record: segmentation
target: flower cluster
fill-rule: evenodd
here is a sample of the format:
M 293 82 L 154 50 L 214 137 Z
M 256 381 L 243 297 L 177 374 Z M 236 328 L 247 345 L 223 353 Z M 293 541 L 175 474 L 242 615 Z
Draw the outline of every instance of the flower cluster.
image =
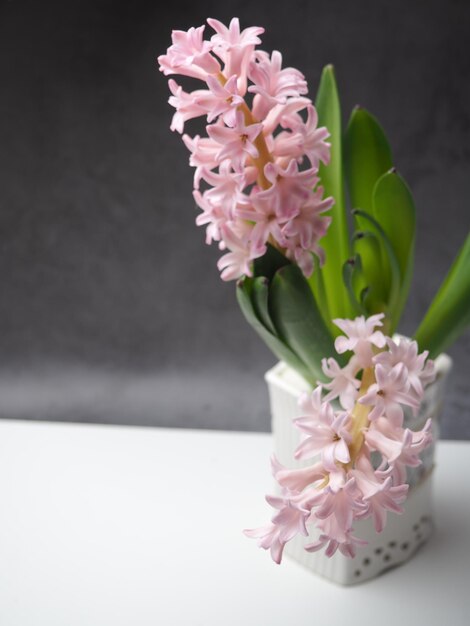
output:
M 281 488 L 280 496 L 267 496 L 267 501 L 277 510 L 270 525 L 244 532 L 250 537 L 258 538 L 260 547 L 271 550 L 273 561 L 280 563 L 285 544 L 297 534 L 308 536 L 308 525 L 316 526 L 318 539 L 304 547 L 308 551 L 315 551 L 325 547 L 327 556 L 332 556 L 338 548 L 345 556 L 354 557 L 356 546 L 366 543 L 352 534 L 353 521 L 372 517 L 376 531 L 381 532 L 386 524 L 387 510 L 400 514 L 407 495 L 406 466 L 415 467 L 421 463 L 420 454 L 432 441 L 430 419 L 419 433 L 404 427 L 404 407 L 410 407 L 415 414 L 421 403 L 425 386 L 434 379 L 434 363 L 427 359 L 427 352 L 418 354 L 417 342 L 404 338 L 395 341 L 381 333 L 383 313 L 367 318 L 359 317 L 354 320 L 334 320 L 344 334 L 335 340 L 335 349 L 340 354 L 352 351 L 352 355 L 346 366 L 341 367 L 333 357 L 322 361 L 324 374 L 332 381 L 317 387 L 310 395 L 305 395 L 298 401 L 302 414 L 294 423 L 303 435 L 294 455 L 299 460 L 311 460 L 313 464 L 299 469 L 286 469 L 274 458 L 272 462 L 273 475 Z
M 313 270 L 313 254 L 323 261 L 322 250 L 318 243 L 327 231 L 331 218 L 321 215 L 333 205 L 333 198 L 324 198 L 318 175 L 319 162 L 328 163 L 329 157 L 328 130 L 317 126 L 317 113 L 310 99 L 306 97 L 307 85 L 303 75 L 295 68 L 282 68 L 282 56 L 277 50 L 270 54 L 256 49 L 264 28 L 252 27 L 240 31 L 239 21 L 235 17 L 228 28 L 216 19 L 208 19 L 208 24 L 216 31 L 209 41 L 203 39 L 204 26 L 172 32 L 172 46 L 157 60 L 164 75 L 178 74 L 203 81 L 205 87 L 188 93 L 173 79 L 168 80 L 172 95 L 169 101 L 176 109 L 170 128 L 183 134 L 185 122 L 199 116 L 207 116 L 207 137 L 183 135 L 183 140 L 191 153 L 190 164 L 196 168 L 194 179 L 194 199 L 202 211 L 196 219 L 196 224 L 206 226 L 206 243 L 218 242 L 219 248 L 225 251 L 218 264 L 222 279 L 229 280 L 252 274 L 252 261 L 265 254 L 268 243 L 276 247 L 300 267 L 307 277 Z

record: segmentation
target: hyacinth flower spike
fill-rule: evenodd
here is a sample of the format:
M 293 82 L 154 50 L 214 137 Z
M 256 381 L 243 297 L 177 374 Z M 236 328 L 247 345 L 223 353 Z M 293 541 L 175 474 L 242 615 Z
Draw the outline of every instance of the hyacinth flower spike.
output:
M 306 275 L 312 274 L 314 265 L 311 254 L 321 255 L 319 241 L 327 230 L 330 219 L 322 214 L 331 208 L 334 199 L 323 197 L 317 176 L 319 164 L 329 160 L 328 130 L 317 127 L 318 119 L 311 101 L 303 96 L 307 91 L 305 79 L 299 71 L 292 68 L 282 68 L 282 56 L 277 51 L 270 56 L 256 49 L 264 29 L 256 27 L 240 30 L 239 20 L 234 17 L 228 28 L 216 19 L 208 19 L 208 24 L 216 31 L 209 41 L 204 38 L 204 26 L 184 32 L 174 30 L 172 47 L 157 60 L 164 75 L 181 75 L 199 79 L 203 83 L 200 89 L 187 93 L 171 78 L 169 83 L 172 94 L 169 101 L 176 109 L 171 128 L 183 134 L 185 123 L 197 116 L 207 117 L 206 137 L 182 135 L 191 153 L 190 163 L 196 167 L 194 199 L 203 212 L 198 224 L 206 226 L 208 244 L 215 240 L 226 253 L 218 264 L 224 281 L 252 275 L 252 262 L 266 253 L 268 243 L 299 264 Z M 218 179 L 223 174 L 223 211 L 220 204 Z M 306 120 L 300 113 L 306 111 Z
M 402 505 L 407 496 L 406 467 L 415 467 L 421 463 L 420 454 L 432 441 L 429 419 L 422 431 L 415 432 L 403 427 L 403 405 L 416 407 L 422 398 L 424 388 L 433 378 L 433 364 L 423 355 L 416 354 L 410 343 L 402 347 L 380 330 L 383 314 L 367 319 L 361 316 L 353 320 L 334 320 L 346 334 L 336 340 L 338 351 L 348 350 L 352 352 L 347 374 L 337 365 L 325 363 L 325 370 L 332 380 L 323 387 L 319 386 L 310 394 L 301 396 L 299 407 L 302 415 L 293 421 L 303 436 L 295 454 L 297 459 L 312 460 L 312 465 L 301 469 L 290 470 L 274 464 L 274 476 L 283 491 L 285 502 L 302 502 L 303 507 L 297 511 L 298 526 L 289 525 L 287 533 L 284 517 L 274 516 L 268 534 L 264 533 L 259 545 L 266 549 L 271 547 L 270 538 L 275 538 L 275 562 L 280 561 L 288 537 L 296 527 L 296 534 L 304 534 L 304 522 L 309 530 L 316 529 L 318 539 L 304 547 L 308 552 L 324 549 L 327 556 L 331 556 L 338 550 L 347 557 L 353 557 L 363 541 L 354 535 L 353 522 L 371 517 L 377 532 L 383 532 L 388 512 L 403 513 Z M 406 362 L 413 368 L 414 384 L 411 389 Z M 245 531 L 248 537 L 260 538 L 261 530 Z M 379 465 L 373 465 L 371 460 L 373 453 L 381 459 Z M 357 384 L 350 383 L 354 375 L 358 375 Z M 403 356 L 405 362 L 399 361 L 398 355 Z M 324 395 L 324 387 L 329 393 Z

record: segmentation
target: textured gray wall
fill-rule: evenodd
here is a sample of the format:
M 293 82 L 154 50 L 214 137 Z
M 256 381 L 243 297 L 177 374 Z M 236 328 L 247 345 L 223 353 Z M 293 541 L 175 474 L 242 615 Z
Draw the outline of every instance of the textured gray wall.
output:
M 4 2 L 0 5 L 0 174 L 0 416 L 12 417 L 262 430 L 269 428 L 267 397 L 261 376 L 274 359 L 243 320 L 235 302 L 234 285 L 220 282 L 215 264 L 219 252 L 203 245 L 204 231 L 195 227 L 191 176 L 185 147 L 168 128 L 171 118 L 166 81 L 156 68 L 155 58 L 169 46 L 171 29 L 200 25 L 209 15 L 227 21 L 233 15 L 240 16 L 243 25 L 266 26 L 263 49 L 281 49 L 286 63 L 304 71 L 313 95 L 323 64 L 335 63 L 346 116 L 358 102 L 376 114 L 390 136 L 397 166 L 412 187 L 420 214 L 414 287 L 401 331 L 412 333 L 469 228 L 470 120 L 470 5 L 463 1 L 292 1 L 287 3 L 230 1 L 172 3 L 162 12 L 155 2 L 76 1 Z M 450 351 L 457 365 L 445 412 L 443 435 L 470 439 L 469 363 L 470 343 L 468 335 Z

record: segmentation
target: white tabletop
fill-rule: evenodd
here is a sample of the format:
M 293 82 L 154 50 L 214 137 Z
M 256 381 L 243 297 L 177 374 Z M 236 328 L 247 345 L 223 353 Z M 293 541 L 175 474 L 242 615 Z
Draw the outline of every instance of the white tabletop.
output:
M 257 526 L 268 521 L 270 512 L 262 497 L 272 487 L 268 461 L 271 451 L 270 435 L 5 421 L 0 422 L 0 622 L 2 626 L 249 626 L 306 625 L 457 626 L 470 624 L 470 443 L 440 442 L 436 475 L 436 505 L 437 529 L 432 539 L 409 563 L 367 583 L 345 589 L 319 578 L 286 558 L 280 567 L 241 532 L 243 528 Z

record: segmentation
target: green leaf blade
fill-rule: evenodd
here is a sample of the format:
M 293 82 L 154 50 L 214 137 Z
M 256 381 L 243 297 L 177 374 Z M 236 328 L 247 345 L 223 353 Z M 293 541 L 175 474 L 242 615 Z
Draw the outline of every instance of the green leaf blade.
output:
M 318 114 L 319 126 L 326 126 L 330 134 L 329 141 L 331 145 L 330 156 L 330 161 L 328 165 L 320 164 L 319 174 L 325 197 L 333 196 L 335 203 L 330 211 L 332 222 L 327 233 L 320 243 L 326 254 L 326 260 L 321 270 L 329 314 L 333 318 L 338 317 L 349 318 L 353 312 L 348 295 L 341 281 L 343 263 L 349 258 L 349 241 L 347 219 L 345 208 L 343 173 L 342 140 L 341 108 L 333 66 L 329 65 L 323 69 L 315 104 Z
M 392 167 L 392 153 L 384 131 L 375 117 L 362 107 L 356 107 L 351 114 L 345 137 L 345 170 L 351 204 L 353 208 L 360 208 L 372 214 L 373 192 L 374 188 L 379 178 Z
M 396 258 L 400 273 L 400 291 L 396 302 L 391 314 L 393 327 L 397 326 L 408 297 L 413 272 L 416 223 L 416 210 L 411 192 L 406 183 L 394 169 L 385 174 L 378 180 L 373 193 L 373 214 L 387 236 Z
M 308 284 L 301 271 L 297 266 L 291 265 L 280 269 L 276 274 L 270 286 L 269 297 L 269 306 L 270 314 L 279 337 L 305 362 L 314 380 L 325 380 L 325 376 L 321 368 L 321 359 L 327 357 L 335 355 L 333 337 L 324 323 Z
M 365 109 L 361 107 L 355 107 L 351 114 L 345 136 L 344 151 L 345 172 L 350 202 L 353 209 L 361 209 L 373 216 L 373 194 L 375 186 L 380 177 L 392 167 L 392 153 L 386 136 L 377 119 Z M 360 254 L 365 274 L 376 272 L 373 266 L 380 262 L 381 266 L 382 276 L 380 285 L 374 278 L 375 286 L 373 290 L 375 299 L 384 300 L 386 294 L 390 289 L 391 277 L 389 273 L 386 258 L 379 262 L 369 241 L 366 241 Z M 354 219 L 357 230 L 363 230 L 370 229 L 370 224 L 357 213 Z
M 377 234 L 368 230 L 357 232 L 353 238 L 353 248 L 355 253 L 361 260 L 361 269 L 365 284 L 368 288 L 368 293 L 365 303 L 367 314 L 370 315 L 375 313 L 382 312 L 385 308 L 389 290 L 389 283 L 385 280 L 382 259 L 381 245 Z
M 241 310 L 246 320 L 277 358 L 283 361 L 293 368 L 311 384 L 315 382 L 308 367 L 299 357 L 274 334 L 267 329 L 257 315 L 253 302 L 253 286 L 254 282 L 252 278 L 245 278 L 237 283 L 236 293 L 237 299 Z
M 361 301 L 361 294 L 367 287 L 362 271 L 361 260 L 360 256 L 357 253 L 354 258 L 348 259 L 343 266 L 343 281 L 350 297 L 351 303 L 355 311 L 356 315 L 362 315 L 367 314 Z
M 461 248 L 440 288 L 434 298 L 426 314 L 415 335 L 416 340 L 421 350 L 428 350 L 432 359 L 447 349 L 470 325 L 470 233 Z
M 371 230 L 361 233 L 366 237 L 376 237 L 380 245 L 380 256 L 382 263 L 382 273 L 390 276 L 390 281 L 387 287 L 385 302 L 385 307 L 376 311 L 370 312 L 385 312 L 386 318 L 384 325 L 384 330 L 390 335 L 394 332 L 395 328 L 393 314 L 397 307 L 397 302 L 400 296 L 400 272 L 398 262 L 396 258 L 395 253 L 386 233 L 377 220 L 366 212 L 356 208 L 353 213 L 357 217 L 361 218 L 363 222 L 368 224 Z
M 269 283 L 268 279 L 265 277 L 258 277 L 253 280 L 251 298 L 254 310 L 256 315 L 265 328 L 275 336 L 276 332 L 270 316 L 268 305 Z
M 256 258 L 253 263 L 253 273 L 255 277 L 266 277 L 270 283 L 276 271 L 282 267 L 291 263 L 280 251 L 270 244 L 267 244 L 267 249 L 265 254 L 261 257 Z

